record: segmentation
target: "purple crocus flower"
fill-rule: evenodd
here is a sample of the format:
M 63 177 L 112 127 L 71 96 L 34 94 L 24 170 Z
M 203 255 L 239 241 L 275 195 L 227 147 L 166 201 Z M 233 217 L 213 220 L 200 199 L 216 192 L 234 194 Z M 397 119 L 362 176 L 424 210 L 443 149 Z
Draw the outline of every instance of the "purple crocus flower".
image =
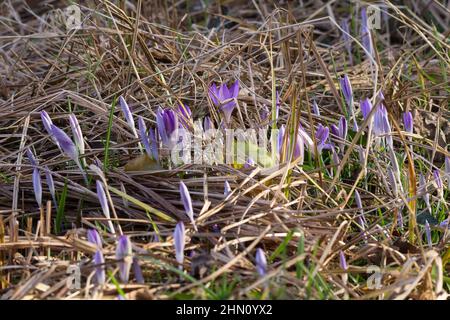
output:
M 99 248 L 97 249 L 102 249 L 102 241 L 100 236 L 96 229 L 89 229 L 87 232 L 87 238 L 89 242 L 94 244 Z
M 125 118 L 133 134 L 137 139 L 138 137 L 138 135 L 136 131 L 135 124 L 132 113 L 125 99 L 121 96 L 119 98 L 119 103 L 120 105 Z
M 185 184 L 181 180 L 179 189 L 182 202 L 186 212 L 195 230 L 197 231 L 197 229 L 194 218 L 194 214 L 193 210 L 191 197 L 189 192 Z
M 366 54 L 372 57 L 373 55 L 373 45 L 372 41 L 370 28 L 368 22 L 367 12 L 365 7 L 361 7 L 361 30 L 362 44 L 365 50 L 367 51 Z
M 343 19 L 341 22 L 341 27 L 343 30 L 342 39 L 344 42 L 345 48 L 346 48 L 349 59 L 349 64 L 351 65 L 353 64 L 352 47 L 352 41 L 350 37 L 350 31 L 348 19 Z
M 283 124 L 278 131 L 277 146 L 277 151 L 280 155 L 282 146 L 285 133 L 285 125 Z
M 232 191 L 229 183 L 226 179 L 225 181 L 224 186 L 224 193 L 225 197 L 229 195 Z
M 53 178 L 52 174 L 50 170 L 46 165 L 44 168 L 45 169 L 45 173 L 47 185 L 49 189 L 49 191 L 51 195 L 56 209 L 58 206 L 58 202 L 57 204 L 56 198 L 55 187 Z
M 44 110 L 40 112 L 41 117 L 44 127 L 49 135 L 52 136 L 53 136 L 51 125 L 53 124 L 51 119 L 47 112 Z
M 316 131 L 316 135 L 317 147 L 319 155 L 320 155 L 323 149 L 330 149 L 331 147 L 330 145 L 326 143 L 328 139 L 329 135 L 329 128 L 327 127 L 325 127 L 321 124 L 319 124 L 317 129 Z
M 183 262 L 184 258 L 185 238 L 185 228 L 184 224 L 181 220 L 180 222 L 178 222 L 175 228 L 173 236 L 174 240 L 175 251 L 176 259 L 181 269 Z
M 137 283 L 142 284 L 146 283 L 145 282 L 145 279 L 144 279 L 141 267 L 137 258 L 138 257 L 134 257 L 133 259 L 132 266 L 135 278 Z
M 149 137 L 147 134 L 147 129 L 144 121 L 141 115 L 140 117 L 139 115 L 138 120 L 139 137 L 144 147 L 146 152 L 149 157 L 153 158 L 154 155 L 153 154 L 152 149 L 150 143 Z
M 72 131 L 74 138 L 75 144 L 78 148 L 78 150 L 80 154 L 84 154 L 85 150 L 85 146 L 82 132 L 78 121 L 75 115 L 74 114 L 70 114 L 69 116 L 69 120 Z
M 341 268 L 345 271 L 349 270 L 348 269 L 348 265 L 344 254 L 342 250 L 339 252 L 340 264 Z
M 209 89 L 209 95 L 212 101 L 216 107 L 220 107 L 224 115 L 226 123 L 230 123 L 232 113 L 236 105 L 236 100 L 238 96 L 239 92 L 239 82 L 237 79 L 229 88 L 224 82 L 218 89 L 214 82 Z
M 100 249 L 95 252 L 94 257 L 94 264 L 96 265 L 95 270 L 95 275 L 97 283 L 97 284 L 102 285 L 105 283 L 106 276 L 105 275 L 105 268 L 104 266 L 105 262 L 103 254 L 101 250 L 102 249 Z
M 360 106 L 361 112 L 363 116 L 363 118 L 365 121 L 368 117 L 372 108 L 372 105 L 370 99 L 366 98 L 360 101 Z
M 103 187 L 103 183 L 98 180 L 96 181 L 97 195 L 104 214 L 107 219 L 108 225 L 111 233 L 115 234 L 115 230 L 112 222 L 110 216 L 110 212 L 107 198 Z
M 265 275 L 267 271 L 267 261 L 264 252 L 261 248 L 257 248 L 256 251 L 255 259 L 256 265 L 256 269 L 258 273 L 261 277 L 265 276 Z
M 178 122 L 178 118 L 174 111 L 170 109 L 164 109 L 158 108 L 156 116 L 158 131 L 164 145 L 170 149 L 172 149 L 176 144 L 178 140 L 178 130 L 179 126 Z
M 78 150 L 76 146 L 66 133 L 62 130 L 56 126 L 52 124 L 51 126 L 52 130 L 52 134 L 54 138 L 55 138 L 65 155 L 76 162 L 79 163 L 78 156 L 79 158 Z
M 425 223 L 425 232 L 427 241 L 429 248 L 432 248 L 432 244 L 431 231 L 430 226 L 428 222 L 428 220 L 426 220 Z
M 343 95 L 348 106 L 351 106 L 353 103 L 353 95 L 351 83 L 347 74 L 344 75 L 344 76 L 340 78 L 340 84 Z
M 405 130 L 405 131 L 409 133 L 413 133 L 413 120 L 412 113 L 410 112 L 407 112 L 403 113 L 403 119 Z
M 39 207 L 43 206 L 42 205 L 42 188 L 40 174 L 40 173 L 36 166 L 33 171 L 32 178 L 33 187 L 35 196 L 37 202 Z
M 132 247 L 130 239 L 127 235 L 121 235 L 119 237 L 116 249 L 116 258 L 119 262 L 118 261 L 120 279 L 123 283 L 127 283 L 129 279 L 129 276 L 132 263 Z
M 342 116 L 339 121 L 338 129 L 339 137 L 343 140 L 345 141 L 347 136 L 348 128 L 347 124 L 347 120 Z

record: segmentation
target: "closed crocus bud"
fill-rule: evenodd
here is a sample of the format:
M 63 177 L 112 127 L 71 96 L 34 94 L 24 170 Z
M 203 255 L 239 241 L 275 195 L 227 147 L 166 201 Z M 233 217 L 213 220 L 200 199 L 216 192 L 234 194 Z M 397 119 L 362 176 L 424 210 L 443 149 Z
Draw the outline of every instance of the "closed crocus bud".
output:
M 135 278 L 137 283 L 142 284 L 146 283 L 145 282 L 145 281 L 139 261 L 135 256 L 133 259 L 132 266 Z
M 53 178 L 52 174 L 50 170 L 46 165 L 45 168 L 45 173 L 47 185 L 49 189 L 49 191 L 52 197 L 52 199 L 55 205 L 55 208 L 59 207 L 58 206 L 56 199 L 55 187 Z
M 351 106 L 353 102 L 353 95 L 351 83 L 349 79 L 348 75 L 345 74 L 340 80 L 340 84 L 343 95 L 348 106 Z
M 320 113 L 319 108 L 316 101 L 314 99 L 312 105 L 313 112 L 316 116 L 320 117 Z
M 347 136 L 348 128 L 347 124 L 347 120 L 342 116 L 339 121 L 338 131 L 339 135 L 340 138 L 345 141 Z
M 85 150 L 85 146 L 82 132 L 78 121 L 75 115 L 74 114 L 70 114 L 69 116 L 69 120 L 72 131 L 74 138 L 75 144 L 78 148 L 80 154 L 84 154 Z
M 109 227 L 111 233 L 115 234 L 115 230 L 112 222 L 110 216 L 110 212 L 107 198 L 101 181 L 98 180 L 96 181 L 97 195 L 104 214 L 107 219 Z
M 144 146 L 146 152 L 148 156 L 153 158 L 154 157 L 150 143 L 149 137 L 147 134 L 147 129 L 144 121 L 142 117 L 140 116 L 139 115 L 138 119 L 139 137 L 141 141 Z
M 47 112 L 44 110 L 40 112 L 42 122 L 43 122 L 44 127 L 49 135 L 52 136 L 53 136 L 51 125 L 53 124 L 51 119 Z
M 340 264 L 341 268 L 346 271 L 348 270 L 348 267 L 346 259 L 344 254 L 343 251 L 341 251 L 339 252 Z
M 227 196 L 232 192 L 230 191 L 232 191 L 230 186 L 227 180 L 226 180 L 224 184 L 224 195 Z
M 189 218 L 196 231 L 197 231 L 197 229 L 194 218 L 194 214 L 193 210 L 191 197 L 189 192 L 185 184 L 181 181 L 179 191 L 180 191 L 180 195 L 185 211 Z
M 159 142 L 157 133 L 156 129 L 150 129 L 149 132 L 149 137 L 151 148 L 151 153 L 154 160 L 159 161 Z
M 374 51 L 373 45 L 372 43 L 371 32 L 370 30 L 371 28 L 368 22 L 367 12 L 365 7 L 361 7 L 361 36 L 362 44 L 365 50 L 366 55 L 370 56 L 368 57 L 373 57 Z
M 283 143 L 283 141 L 285 133 L 285 125 L 282 125 L 278 131 L 277 146 L 277 150 L 278 154 L 280 154 Z
M 118 261 L 120 279 L 124 283 L 128 283 L 132 262 L 132 246 L 129 237 L 125 235 L 118 236 L 119 237 L 116 249 L 116 258 L 119 262 Z
M 365 120 L 367 119 L 371 111 L 372 107 L 372 103 L 371 103 L 370 99 L 366 98 L 360 101 L 360 107 L 363 118 Z
M 267 269 L 267 261 L 264 252 L 261 248 L 257 248 L 256 251 L 255 259 L 256 265 L 256 269 L 258 273 L 261 277 L 266 275 Z
M 27 148 L 26 151 L 27 156 L 32 166 L 34 166 L 38 165 L 38 161 L 35 158 L 33 153 L 30 148 Z
M 329 135 L 329 128 L 327 127 L 325 127 L 321 124 L 320 123 L 316 131 L 316 137 L 317 147 L 319 155 L 320 155 L 323 149 L 330 149 L 331 147 L 330 145 L 326 143 L 328 139 Z
M 89 242 L 94 244 L 100 249 L 102 249 L 102 241 L 100 236 L 96 229 L 89 229 L 87 232 L 87 238 Z
M 173 236 L 174 240 L 175 251 L 176 259 L 181 268 L 184 260 L 185 237 L 185 228 L 184 223 L 180 221 L 180 222 L 177 223 Z
M 121 96 L 119 98 L 119 103 L 121 107 L 123 113 L 127 123 L 131 130 L 133 134 L 137 139 L 138 137 L 138 133 L 137 135 L 135 124 L 132 113 L 125 99 Z
M 43 206 L 42 205 L 42 188 L 40 174 L 39 170 L 35 167 L 33 171 L 32 177 L 32 181 L 35 197 L 39 207 Z
M 94 264 L 96 265 L 95 270 L 95 275 L 97 283 L 97 284 L 102 285 L 105 283 L 106 276 L 105 275 L 105 265 L 104 267 L 105 262 L 103 254 L 101 250 L 100 249 L 95 252 L 94 257 Z
M 78 158 L 79 156 L 78 151 L 76 146 L 66 133 L 62 130 L 56 126 L 52 124 L 51 126 L 52 132 L 53 137 L 55 138 L 65 155 L 71 159 L 77 162 L 79 161 Z
M 403 119 L 405 131 L 409 133 L 413 133 L 413 118 L 411 112 L 407 112 L 403 113 Z

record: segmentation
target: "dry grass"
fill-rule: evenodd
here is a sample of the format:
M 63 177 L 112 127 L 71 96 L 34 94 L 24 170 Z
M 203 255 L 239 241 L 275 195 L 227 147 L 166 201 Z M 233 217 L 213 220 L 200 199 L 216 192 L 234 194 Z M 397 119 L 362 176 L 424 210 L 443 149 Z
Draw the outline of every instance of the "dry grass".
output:
M 261 299 L 447 299 L 450 286 L 448 231 L 433 227 L 433 247 L 428 247 L 419 215 L 427 211 L 416 183 L 420 172 L 427 177 L 433 218 L 439 222 L 449 217 L 449 190 L 446 183 L 442 197 L 437 194 L 431 172 L 438 168 L 445 182 L 444 156 L 449 156 L 450 127 L 449 88 L 449 3 L 413 1 L 383 1 L 386 18 L 372 36 L 377 46 L 373 64 L 366 57 L 360 45 L 358 11 L 346 1 L 286 1 L 275 6 L 272 1 L 223 1 L 221 6 L 213 2 L 203 8 L 200 1 L 81 1 L 83 29 L 66 31 L 65 22 L 38 1 L 7 0 L 0 5 L 0 229 L 0 282 L 2 299 L 55 299 L 116 298 L 120 293 L 128 299 L 208 298 Z M 274 86 L 281 94 L 281 107 L 278 124 L 299 122 L 313 136 L 318 124 L 336 124 L 345 108 L 337 79 L 347 73 L 352 83 L 357 108 L 361 97 L 371 97 L 382 89 L 385 96 L 404 190 L 395 195 L 385 172 L 390 160 L 386 152 L 376 147 L 374 136 L 367 137 L 367 122 L 360 121 L 360 131 L 349 136 L 338 168 L 325 156 L 323 162 L 313 160 L 285 165 L 269 177 L 262 175 L 259 168 L 245 169 L 227 165 L 186 165 L 169 169 L 165 166 L 142 171 L 125 171 L 123 166 L 140 155 L 137 141 L 117 106 L 110 124 L 111 107 L 120 95 L 125 96 L 135 115 L 143 115 L 148 126 L 156 126 L 155 113 L 158 106 L 175 108 L 180 101 L 189 105 L 196 120 L 210 114 L 217 126 L 222 116 L 207 97 L 210 83 L 240 79 L 239 103 L 232 120 L 232 127 L 261 128 L 260 112 L 264 105 L 273 106 Z M 128 285 L 116 282 L 115 236 L 108 233 L 95 190 L 95 173 L 87 170 L 91 178 L 87 185 L 79 169 L 62 155 L 45 130 L 39 113 L 45 109 L 57 125 L 69 134 L 68 113 L 73 112 L 79 120 L 87 144 L 85 158 L 88 165 L 97 160 L 104 164 L 108 185 L 170 216 L 174 220 L 185 220 L 188 237 L 183 275 L 176 267 L 172 234 L 175 226 L 110 190 L 120 229 L 131 238 L 146 281 L 139 285 L 132 276 Z M 56 211 L 43 176 L 44 206 L 40 211 L 33 196 L 32 167 L 24 151 L 30 146 L 43 169 L 46 165 L 52 170 L 59 199 L 67 188 L 62 226 L 57 234 Z M 104 239 L 104 254 L 109 277 L 105 287 L 94 285 L 92 256 L 96 248 L 86 240 L 86 229 L 97 228 Z M 185 214 L 178 190 L 181 178 L 191 192 L 199 232 L 195 232 Z M 353 65 L 349 63 L 338 22 L 350 16 L 354 24 Z M 270 263 L 265 277 L 256 275 L 254 254 L 256 248 L 263 248 Z M 69 265 L 81 267 L 81 288 L 70 289 L 66 278 Z M 412 109 L 416 127 L 411 139 L 403 129 L 401 113 Z M 371 264 L 382 272 L 381 289 L 368 287 Z M 339 264 L 339 251 L 344 253 L 350 268 L 344 271 Z M 357 209 L 354 199 L 355 189 L 361 194 L 364 210 Z M 365 148 L 368 160 L 361 165 L 358 156 L 359 145 Z M 361 233 L 358 217 L 364 214 L 369 226 Z M 228 197 L 223 196 L 224 180 L 229 182 L 233 191 Z M 320 117 L 311 112 L 313 98 L 319 103 Z M 47 1 L 56 8 L 66 8 L 66 1 Z M 398 227 L 398 215 L 403 214 L 404 227 Z M 212 231 L 216 224 L 221 233 Z

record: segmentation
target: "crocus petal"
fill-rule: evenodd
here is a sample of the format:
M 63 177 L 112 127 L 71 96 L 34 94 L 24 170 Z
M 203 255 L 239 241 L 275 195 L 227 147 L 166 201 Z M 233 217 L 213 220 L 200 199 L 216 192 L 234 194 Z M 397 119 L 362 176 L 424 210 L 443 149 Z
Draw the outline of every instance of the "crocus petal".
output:
M 232 191 L 228 181 L 226 180 L 225 179 L 224 188 L 224 195 L 227 196 L 232 192 L 230 191 Z
M 404 113 L 403 114 L 403 119 L 405 131 L 409 133 L 413 133 L 413 120 L 412 113 L 410 112 L 406 112 Z
M 319 108 L 316 101 L 314 99 L 312 105 L 313 109 L 313 113 L 317 116 L 320 117 L 320 113 Z
M 95 270 L 95 275 L 97 283 L 97 284 L 102 285 L 105 283 L 106 276 L 105 275 L 105 268 L 104 266 L 105 262 L 104 257 L 101 250 L 97 250 L 94 255 L 94 264 L 96 265 Z
M 125 118 L 132 132 L 135 137 L 138 137 L 135 126 L 135 123 L 133 118 L 132 113 L 125 99 L 121 96 L 119 98 L 119 103 L 120 105 Z
M 348 267 L 346 259 L 344 254 L 343 251 L 341 251 L 339 252 L 340 264 L 341 268 L 346 271 L 347 269 L 348 271 Z
M 219 97 L 219 93 L 217 87 L 215 83 L 214 83 L 210 86 L 209 91 L 209 95 L 214 105 L 218 106 L 220 104 L 218 100 Z
M 338 129 L 339 136 L 341 139 L 345 141 L 347 136 L 348 128 L 347 124 L 347 120 L 342 116 L 340 119 Z
M 96 182 L 97 194 L 103 212 L 108 221 L 109 228 L 111 233 L 115 233 L 114 227 L 111 220 L 109 207 L 106 195 L 103 187 L 103 183 L 101 181 L 97 180 Z
M 37 202 L 39 207 L 41 207 L 42 203 L 42 188 L 40 174 L 39 170 L 36 168 L 34 168 L 32 178 L 33 187 L 35 196 Z
M 56 199 L 55 187 L 53 178 L 52 174 L 50 170 L 46 165 L 45 168 L 45 173 L 47 185 L 49 189 L 49 191 L 51 195 L 55 205 L 55 208 L 57 208 L 57 204 L 58 206 Z
M 176 259 L 179 265 L 183 264 L 184 257 L 185 237 L 185 230 L 184 223 L 180 221 L 176 225 L 173 237 L 174 239 L 174 243 L 175 249 Z
M 41 117 L 44 127 L 49 135 L 51 136 L 53 135 L 51 125 L 53 124 L 51 119 L 47 112 L 44 110 L 40 112 Z
M 257 248 L 256 251 L 255 257 L 256 267 L 258 273 L 261 277 L 265 275 L 267 271 L 267 261 L 264 252 L 261 248 Z
M 351 83 L 349 79 L 348 75 L 344 75 L 340 80 L 340 84 L 343 95 L 348 106 L 352 106 L 351 105 L 353 102 L 353 95 Z
M 213 123 L 210 117 L 208 116 L 207 115 L 204 119 L 203 124 L 203 130 L 206 132 L 210 130 L 214 130 L 215 128 Z
M 186 213 L 188 216 L 195 229 L 196 229 L 196 225 L 194 219 L 194 215 L 193 210 L 191 197 L 189 192 L 185 184 L 184 184 L 181 180 L 179 189 L 182 202 L 185 209 Z
M 94 244 L 99 248 L 97 249 L 102 249 L 102 241 L 100 236 L 96 229 L 89 229 L 87 232 L 87 238 L 89 242 Z
M 366 98 L 367 99 L 363 99 L 360 103 L 360 106 L 361 112 L 363 116 L 363 117 L 365 121 L 368 117 L 372 108 L 372 105 L 370 99 Z
M 147 154 L 149 157 L 153 157 L 152 149 L 151 148 L 148 135 L 147 134 L 147 129 L 144 121 L 142 117 L 140 116 L 139 115 L 138 119 L 139 137 L 142 143 L 143 144 Z
M 34 155 L 30 148 L 27 148 L 26 151 L 27 156 L 32 166 L 34 166 L 38 165 L 38 163 L 34 156 Z
M 119 272 L 120 278 L 123 283 L 128 283 L 132 262 L 132 248 L 130 240 L 127 235 L 121 235 L 118 240 L 118 243 L 116 249 L 116 259 L 119 260 L 118 264 L 119 268 Z
M 433 170 L 434 181 L 436 185 L 436 186 L 439 190 L 443 189 L 443 185 L 442 181 L 440 177 L 440 173 L 439 170 Z
M 149 132 L 149 138 L 151 145 L 151 153 L 154 160 L 159 161 L 159 142 L 157 138 L 156 129 L 150 129 Z
M 68 157 L 75 161 L 78 161 L 78 151 L 76 146 L 66 133 L 62 130 L 56 126 L 52 124 L 51 126 L 52 132 L 53 137 L 55 138 L 62 150 Z
M 142 284 L 146 283 L 145 282 L 145 280 L 143 276 L 141 267 L 137 258 L 135 256 L 133 259 L 132 266 L 135 278 L 137 283 Z
M 69 120 L 72 131 L 74 138 L 75 144 L 78 148 L 80 154 L 84 154 L 85 150 L 85 146 L 82 132 L 78 121 L 75 115 L 74 114 L 70 114 L 69 116 Z

